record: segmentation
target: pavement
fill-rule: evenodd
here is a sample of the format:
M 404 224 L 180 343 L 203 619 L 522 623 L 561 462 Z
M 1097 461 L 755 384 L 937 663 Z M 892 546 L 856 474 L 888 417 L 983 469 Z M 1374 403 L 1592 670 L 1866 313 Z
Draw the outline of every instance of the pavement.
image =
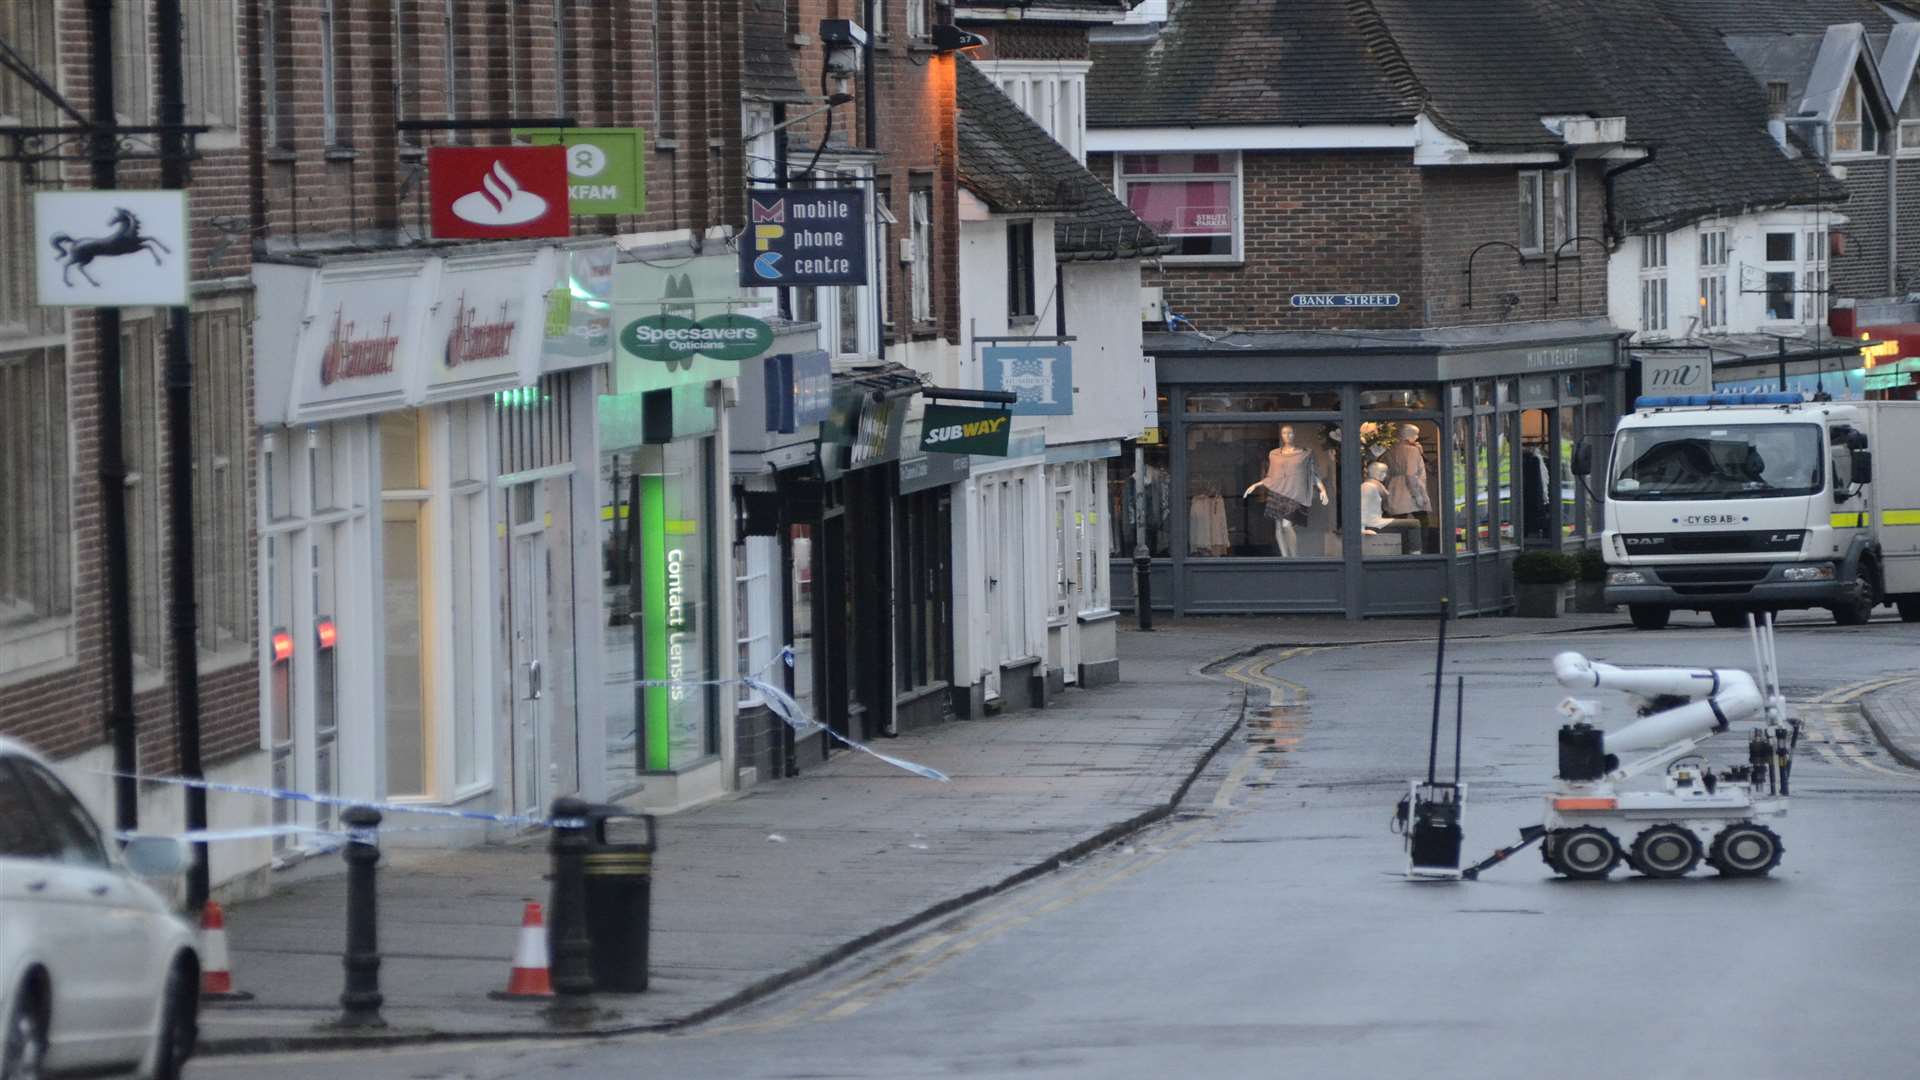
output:
M 1862 709 L 1875 736 L 1893 757 L 1910 768 L 1920 769 L 1920 676 L 1898 679 L 1887 687 L 1866 694 L 1861 700 Z
M 1047 708 L 943 725 L 884 741 L 883 751 L 947 772 L 952 783 L 930 782 L 860 754 L 841 753 L 791 779 L 765 782 L 733 797 L 662 819 L 653 880 L 650 989 L 639 995 L 595 995 L 595 1014 L 584 1024 L 553 1025 L 540 1002 L 494 1001 L 488 995 L 505 987 L 525 902 L 547 900 L 545 837 L 459 850 L 398 849 L 385 853 L 378 882 L 384 1029 L 337 1029 L 346 886 L 335 856 L 310 860 L 278 883 L 270 898 L 231 907 L 226 918 L 236 984 L 252 1001 L 209 1003 L 203 1011 L 201 1054 L 216 1055 L 395 1042 L 665 1030 L 703 1021 L 750 1002 L 940 916 L 1058 868 L 1167 815 L 1244 716 L 1247 688 L 1207 669 L 1276 646 L 1431 641 L 1431 619 L 1346 620 L 1338 617 L 1162 617 L 1153 633 L 1121 632 L 1121 684 L 1065 693 Z M 1620 615 L 1569 615 L 1550 622 L 1512 618 L 1460 619 L 1448 629 L 1452 639 L 1620 628 Z

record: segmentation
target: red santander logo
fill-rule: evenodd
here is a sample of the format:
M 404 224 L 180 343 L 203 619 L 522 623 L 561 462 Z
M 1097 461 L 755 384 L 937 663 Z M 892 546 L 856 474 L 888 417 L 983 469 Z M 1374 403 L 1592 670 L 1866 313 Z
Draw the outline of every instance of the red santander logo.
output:
M 438 147 L 430 149 L 428 162 L 432 199 L 432 229 L 436 239 L 473 239 L 563 237 L 570 235 L 568 174 L 564 146 L 493 146 L 485 147 Z

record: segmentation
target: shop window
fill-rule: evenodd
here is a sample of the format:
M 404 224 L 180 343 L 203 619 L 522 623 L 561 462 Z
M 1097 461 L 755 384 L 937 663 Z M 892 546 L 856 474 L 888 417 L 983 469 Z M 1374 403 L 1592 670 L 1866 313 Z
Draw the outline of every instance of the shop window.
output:
M 1303 422 L 1196 424 L 1187 427 L 1187 551 L 1190 556 L 1337 557 L 1342 553 L 1339 490 L 1341 444 L 1337 423 Z
M 1363 411 L 1386 410 L 1437 411 L 1439 398 L 1434 389 L 1429 387 L 1402 389 L 1371 389 L 1360 391 L 1360 406 Z
M 382 487 L 381 562 L 384 659 L 386 795 L 399 797 L 424 795 L 430 791 L 427 756 L 428 651 L 425 646 L 427 503 L 423 418 L 417 410 L 401 410 L 381 415 L 379 432 Z
M 1359 494 L 1363 555 L 1368 558 L 1439 553 L 1439 505 L 1438 501 L 1440 428 L 1433 420 L 1398 417 L 1365 420 L 1361 425 L 1362 477 Z
M 1234 391 L 1206 392 L 1188 391 L 1185 397 L 1185 411 L 1190 414 L 1238 413 L 1322 412 L 1337 413 L 1342 408 L 1339 388 L 1291 388 L 1284 391 Z
M 717 567 L 709 565 L 713 516 L 708 485 L 713 465 L 710 438 L 612 450 L 606 457 L 619 457 L 626 474 L 609 494 L 615 501 L 608 507 L 614 519 L 624 522 L 615 571 L 626 578 L 626 633 L 609 636 L 609 651 L 623 644 L 627 654 L 608 656 L 609 672 L 629 671 L 638 679 L 671 681 L 680 685 L 635 687 L 629 728 L 609 734 L 610 776 L 630 781 L 638 772 L 680 770 L 718 752 L 718 701 L 713 687 L 696 684 L 714 677 L 724 643 L 712 635 L 719 629 Z
M 1495 485 L 1491 495 L 1497 508 L 1497 531 L 1495 539 L 1500 547 L 1509 548 L 1519 546 L 1516 510 L 1517 496 L 1514 469 L 1515 447 L 1519 444 L 1520 430 L 1520 416 L 1516 411 L 1499 414 L 1498 441 L 1492 448 L 1494 474 L 1491 478 Z
M 1465 554 L 1477 549 L 1477 532 L 1475 528 L 1479 503 L 1474 481 L 1477 475 L 1472 434 L 1473 418 L 1461 416 L 1453 419 L 1453 467 L 1452 486 L 1453 498 L 1454 552 Z
M 1150 445 L 1141 444 L 1139 457 L 1144 461 L 1144 485 L 1136 483 L 1135 455 L 1129 452 L 1116 459 L 1107 471 L 1107 519 L 1110 523 L 1110 548 L 1117 557 L 1131 558 L 1143 535 L 1149 556 L 1163 559 L 1171 554 L 1172 532 L 1172 498 L 1169 446 L 1160 441 Z M 1164 424 L 1159 430 L 1163 433 L 1168 430 Z
M 814 593 L 815 570 L 813 527 L 810 523 L 790 525 L 789 542 L 792 569 L 790 580 L 790 621 L 787 638 L 793 649 L 790 664 L 792 695 L 805 716 L 818 717 L 814 688 Z
M 0 674 L 65 656 L 71 645 L 66 621 L 72 610 L 72 538 L 67 383 L 64 350 L 48 348 L 0 356 L 0 500 L 9 510 L 0 516 Z
M 1529 409 L 1520 413 L 1521 433 L 1518 483 L 1522 530 L 1524 540 L 1546 540 L 1552 537 L 1553 504 L 1556 486 L 1551 468 L 1549 413 L 1545 410 Z
M 1240 164 L 1238 152 L 1179 154 L 1122 154 L 1118 160 L 1120 196 L 1134 214 L 1177 247 L 1169 259 L 1213 260 L 1234 259 L 1240 257 Z
M 772 669 L 774 650 L 772 643 L 773 604 L 772 569 L 777 557 L 775 538 L 763 536 L 742 537 L 733 547 L 735 636 L 737 673 L 771 681 L 780 680 L 780 673 Z M 737 686 L 737 702 L 742 708 L 761 703 L 761 694 L 741 681 Z
M 894 561 L 898 577 L 894 615 L 896 692 L 905 693 L 953 678 L 947 635 L 952 622 L 951 523 L 951 488 L 938 488 L 901 496 L 896 520 Z
M 1559 409 L 1559 449 L 1558 468 L 1555 481 L 1559 491 L 1562 535 L 1566 537 L 1582 537 L 1587 535 L 1587 521 L 1583 497 L 1580 492 L 1580 480 L 1572 473 L 1572 460 L 1583 430 L 1579 406 L 1564 406 Z

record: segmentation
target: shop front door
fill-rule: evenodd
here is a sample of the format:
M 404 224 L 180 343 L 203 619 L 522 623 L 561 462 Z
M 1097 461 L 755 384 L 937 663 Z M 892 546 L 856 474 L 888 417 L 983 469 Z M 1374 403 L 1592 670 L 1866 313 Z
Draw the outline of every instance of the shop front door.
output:
M 507 489 L 510 520 L 505 597 L 511 696 L 511 743 L 514 804 L 521 813 L 538 813 L 555 798 L 578 791 L 579 760 L 574 709 L 570 551 L 568 540 L 567 476 L 518 483 Z

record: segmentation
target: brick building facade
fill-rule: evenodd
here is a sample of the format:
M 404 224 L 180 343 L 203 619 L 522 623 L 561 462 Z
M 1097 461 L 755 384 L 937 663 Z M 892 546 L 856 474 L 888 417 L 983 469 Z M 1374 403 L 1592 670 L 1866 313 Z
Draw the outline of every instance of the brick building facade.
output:
M 0 732 L 70 765 L 67 776 L 103 820 L 114 820 L 109 780 L 93 771 L 110 768 L 106 542 L 102 527 L 101 360 L 94 310 L 36 307 L 32 243 L 32 193 L 90 186 L 85 158 L 0 166 L 0 234 L 9 238 L 0 263 L 0 409 L 12 414 L 0 421 L 0 479 L 18 512 L 0 532 Z M 183 4 L 189 61 L 187 79 L 188 123 L 206 123 L 190 173 L 195 556 L 202 760 L 209 777 L 258 782 L 260 729 L 253 470 L 247 149 L 234 23 L 215 5 Z M 166 475 L 174 452 L 164 426 L 168 354 L 165 309 L 121 309 L 122 409 L 138 768 L 147 775 L 171 775 L 179 769 L 169 566 L 172 543 Z M 0 13 L 0 34 L 84 116 L 91 111 L 89 12 L 81 0 L 21 0 Z M 151 2 L 126 0 L 115 7 L 116 111 L 124 125 L 158 123 L 157 34 Z M 28 124 L 57 125 L 67 118 L 18 79 L 0 82 L 0 113 Z M 139 817 L 142 828 L 164 830 L 184 820 L 183 795 L 175 786 L 141 785 Z M 216 884 L 248 873 L 263 861 L 257 844 L 215 848 L 212 869 Z M 119 165 L 119 188 L 159 188 L 159 165 L 149 157 Z M 264 821 L 262 808 L 215 796 L 210 807 L 216 824 Z

